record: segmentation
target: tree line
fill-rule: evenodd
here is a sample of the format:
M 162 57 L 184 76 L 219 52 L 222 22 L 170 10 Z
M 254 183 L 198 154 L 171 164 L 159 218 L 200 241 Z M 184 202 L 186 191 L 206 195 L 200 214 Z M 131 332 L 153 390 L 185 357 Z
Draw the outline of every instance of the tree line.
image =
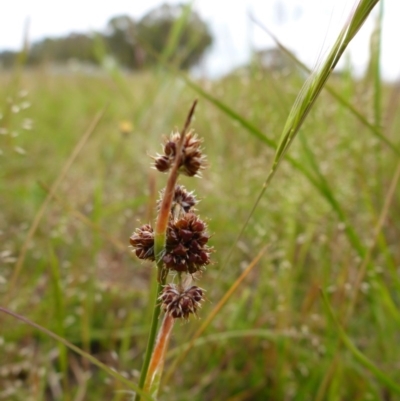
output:
M 85 33 L 72 33 L 64 37 L 52 38 L 47 38 L 33 43 L 27 52 L 25 64 L 29 66 L 37 66 L 47 62 L 60 63 L 65 63 L 72 59 L 96 65 L 101 64 L 105 54 L 111 56 L 121 66 L 133 70 L 139 70 L 151 67 L 157 63 L 159 58 L 164 56 L 169 61 L 173 60 L 176 66 L 182 69 L 187 69 L 197 64 L 212 43 L 213 38 L 207 25 L 196 12 L 183 5 L 171 5 L 165 4 L 152 10 L 137 22 L 128 15 L 122 15 L 111 18 L 108 22 L 103 32 Z M 19 52 L 3 51 L 0 55 L 0 66 L 7 68 L 14 66 L 17 61 Z

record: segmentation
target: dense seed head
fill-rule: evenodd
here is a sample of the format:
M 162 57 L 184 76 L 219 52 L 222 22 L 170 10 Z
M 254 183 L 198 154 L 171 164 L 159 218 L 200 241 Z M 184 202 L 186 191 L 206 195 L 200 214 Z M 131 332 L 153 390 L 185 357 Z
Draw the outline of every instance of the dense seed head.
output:
M 210 263 L 210 254 L 212 249 L 206 245 L 210 237 L 206 231 L 206 224 L 193 213 L 186 213 L 179 219 L 175 221 L 170 221 L 167 229 L 166 252 L 163 258 L 166 268 L 179 272 L 184 272 L 192 274 L 200 270 L 201 268 Z
M 154 253 L 154 233 L 152 228 L 148 223 L 139 228 L 137 228 L 130 238 L 130 243 L 134 249 L 136 256 L 141 259 L 145 259 L 153 261 L 155 260 Z
M 194 286 L 184 289 L 174 284 L 169 284 L 164 287 L 159 299 L 161 301 L 163 310 L 174 318 L 182 318 L 187 320 L 190 314 L 197 315 L 197 311 L 201 306 L 203 299 L 204 290 L 200 287 Z
M 162 155 L 164 156 L 158 156 L 155 160 L 155 166 L 158 171 L 163 172 L 167 172 L 170 168 L 172 164 L 173 159 L 172 161 L 168 156 Z
M 183 159 L 182 164 L 179 171 L 188 176 L 193 176 L 200 175 L 200 170 L 204 169 L 206 165 L 206 158 L 202 155 L 201 146 L 202 141 L 198 138 L 196 134 L 189 132 L 185 137 L 183 145 Z
M 183 272 L 193 274 L 197 272 L 210 263 L 210 254 L 213 250 L 207 244 L 210 237 L 206 230 L 207 228 L 206 224 L 193 213 L 184 213 L 177 219 L 171 219 L 167 227 L 165 252 L 162 260 L 166 268 L 172 271 Z M 137 229 L 130 238 L 130 242 L 138 258 L 154 261 L 154 233 L 152 227 L 148 224 Z
M 184 138 L 182 150 L 182 158 L 178 169 L 180 173 L 189 176 L 199 176 L 201 170 L 205 168 L 206 164 L 206 157 L 202 154 L 201 145 L 202 141 L 193 132 L 189 132 Z M 172 166 L 176 156 L 176 152 L 177 144 L 180 139 L 180 133 L 172 133 L 168 139 L 166 139 L 163 148 L 164 154 L 160 155 L 159 154 L 154 158 L 155 162 L 155 168 L 162 172 L 167 172 Z
M 175 220 L 181 217 L 182 214 L 190 212 L 194 207 L 196 205 L 197 201 L 193 193 L 194 192 L 188 192 L 183 185 L 177 185 L 175 188 L 174 194 L 171 206 L 171 218 Z M 164 194 L 164 190 L 162 190 L 160 194 L 160 198 L 157 204 L 158 211 L 160 207 Z

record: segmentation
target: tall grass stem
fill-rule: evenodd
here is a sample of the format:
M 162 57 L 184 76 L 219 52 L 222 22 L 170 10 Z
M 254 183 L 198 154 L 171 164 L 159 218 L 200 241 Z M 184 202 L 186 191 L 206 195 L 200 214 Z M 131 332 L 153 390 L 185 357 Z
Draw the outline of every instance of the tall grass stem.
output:
M 166 273 L 164 270 L 164 264 L 162 260 L 165 250 L 166 233 L 174 192 L 178 176 L 178 169 L 180 165 L 183 142 L 193 116 L 197 103 L 195 99 L 187 116 L 185 123 L 180 133 L 180 139 L 177 145 L 175 160 L 168 177 L 167 185 L 164 192 L 156 222 L 154 240 L 154 251 L 158 273 L 157 276 L 158 282 L 155 294 L 154 299 L 150 301 L 154 306 L 149 335 L 145 354 L 138 386 L 143 389 L 145 382 L 156 338 L 159 317 L 161 309 L 161 305 L 158 299 L 164 285 L 165 285 Z M 135 400 L 140 401 L 140 394 L 137 394 Z

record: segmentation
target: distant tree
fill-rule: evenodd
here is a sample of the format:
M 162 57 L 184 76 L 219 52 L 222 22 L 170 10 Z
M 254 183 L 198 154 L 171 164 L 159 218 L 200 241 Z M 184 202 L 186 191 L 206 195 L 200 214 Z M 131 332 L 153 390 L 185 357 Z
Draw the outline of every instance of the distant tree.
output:
M 136 33 L 139 44 L 144 47 L 149 46 L 158 54 L 163 54 L 173 29 L 178 20 L 184 11 L 184 5 L 172 5 L 164 4 L 145 15 L 138 23 L 136 29 Z M 179 68 L 186 69 L 198 63 L 204 54 L 205 50 L 212 44 L 212 37 L 207 25 L 196 12 L 191 11 L 186 21 L 183 29 L 175 46 L 173 55 L 174 59 L 179 61 Z M 150 65 L 156 62 L 156 59 L 150 54 L 146 52 L 145 64 Z
M 111 18 L 107 24 L 106 32 L 104 36 L 105 41 L 108 46 L 110 52 L 121 65 L 130 68 L 141 68 L 141 61 L 138 55 L 138 46 L 135 40 L 135 34 L 136 26 L 134 20 L 125 14 Z
M 71 59 L 75 59 L 86 62 L 95 63 L 97 62 L 94 54 L 94 40 L 90 36 L 79 33 L 72 33 L 66 37 L 54 38 L 47 38 L 41 41 L 34 43 L 30 51 L 28 58 L 28 64 L 35 65 L 40 63 L 46 60 L 50 61 L 61 62 L 59 63 L 65 62 Z
M 3 68 L 10 68 L 14 66 L 16 62 L 17 56 L 18 58 L 18 53 L 14 51 L 11 51 L 7 50 L 0 53 L 0 67 Z
M 119 64 L 130 69 L 138 69 L 148 67 L 158 63 L 158 59 L 153 53 L 172 59 L 180 68 L 187 69 L 199 62 L 205 51 L 212 44 L 212 37 L 208 28 L 196 12 L 190 11 L 185 5 L 169 5 L 165 4 L 147 13 L 138 23 L 126 15 L 117 16 L 110 19 L 104 33 L 98 33 L 97 37 L 81 33 L 72 33 L 65 37 L 53 38 L 46 38 L 33 44 L 29 52 L 27 61 L 28 65 L 37 65 L 45 61 L 64 63 L 71 59 L 98 64 L 99 60 L 98 49 L 98 38 L 103 39 L 109 52 Z M 0 66 L 10 67 L 15 63 L 17 52 L 2 52 L 0 56 Z

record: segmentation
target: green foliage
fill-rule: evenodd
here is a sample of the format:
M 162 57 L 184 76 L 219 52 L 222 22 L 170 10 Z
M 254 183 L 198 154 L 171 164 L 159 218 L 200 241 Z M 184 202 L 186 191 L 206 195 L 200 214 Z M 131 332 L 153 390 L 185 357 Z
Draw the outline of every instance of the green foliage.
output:
M 121 66 L 133 68 L 138 68 L 142 67 L 142 62 L 140 54 L 141 51 L 134 38 L 136 30 L 136 24 L 129 16 L 123 15 L 112 18 L 108 23 L 107 26 L 106 34 L 103 39 L 107 45 L 110 52 L 115 58 Z
M 33 44 L 32 48 L 29 53 L 27 61 L 28 65 L 39 65 L 45 62 L 65 63 L 72 59 L 78 60 L 84 62 L 95 63 L 96 61 L 95 55 L 93 51 L 94 43 L 93 38 L 85 34 L 74 33 L 62 38 L 48 38 Z
M 110 56 L 122 67 L 135 70 L 157 66 L 157 59 L 146 50 L 148 49 L 167 56 L 165 61 L 169 61 L 173 58 L 179 68 L 187 69 L 197 64 L 212 43 L 212 36 L 206 24 L 195 11 L 188 6 L 178 5 L 173 6 L 165 4 L 151 11 L 137 22 L 127 15 L 116 16 L 110 19 L 104 32 L 99 32 L 90 34 L 82 33 L 72 33 L 64 37 L 48 38 L 33 43 L 28 55 L 27 64 L 31 66 L 37 66 L 47 62 L 61 64 L 73 60 L 94 65 L 102 64 L 106 56 Z M 7 68 L 13 67 L 17 60 L 17 52 L 5 51 L 0 54 L 0 67 Z M 108 54 L 103 54 L 99 58 L 98 45 L 99 40 L 103 41 Z
M 193 126 L 204 139 L 205 151 L 213 168 L 204 172 L 205 180 L 194 180 L 203 216 L 208 216 L 216 264 L 209 266 L 202 280 L 208 299 L 200 313 L 201 320 L 175 327 L 168 357 L 161 398 L 165 400 L 365 400 L 380 401 L 397 399 L 400 376 L 398 367 L 400 307 L 399 252 L 400 216 L 398 137 L 399 124 L 397 87 L 377 80 L 378 70 L 358 82 L 348 73 L 327 79 L 341 99 L 322 91 L 248 224 L 239 242 L 235 244 L 268 174 L 283 124 L 302 85 L 301 76 L 263 69 L 239 72 L 219 81 L 190 82 L 186 86 L 171 73 L 100 76 L 46 76 L 41 70 L 26 72 L 15 79 L 6 74 L 0 75 L 1 125 L 7 132 L 0 137 L 1 160 L 0 181 L 0 286 L 2 305 L 63 336 L 67 340 L 137 384 L 151 315 L 149 285 L 155 282 L 155 269 L 134 259 L 126 245 L 136 223 L 153 221 L 156 195 L 166 182 L 148 171 L 149 156 L 159 150 L 160 136 L 181 125 L 194 96 L 201 95 Z M 8 400 L 131 400 L 133 386 L 122 382 L 118 374 L 54 342 L 54 338 L 1 314 L 0 396 Z M 65 176 L 33 236 L 12 297 L 8 298 L 9 284 L 22 245 L 35 215 L 77 142 L 110 98 L 107 112 Z M 266 244 L 269 249 L 175 370 L 169 371 L 196 331 L 247 266 Z M 32 119 L 30 131 L 21 128 L 26 117 Z M 376 128 L 383 115 L 386 126 Z M 15 152 L 15 148 L 25 149 L 25 154 Z
M 186 69 L 198 63 L 205 51 L 212 43 L 212 36 L 207 26 L 201 19 L 197 13 L 182 5 L 171 5 L 165 4 L 160 7 L 146 14 L 137 26 L 137 37 L 139 42 L 147 45 L 158 54 L 163 54 L 165 50 L 169 50 L 167 56 L 173 55 L 178 61 L 177 65 L 181 68 Z M 174 34 L 179 33 L 173 30 L 177 25 L 176 23 L 181 15 L 185 15 L 185 9 L 187 14 L 183 21 L 184 25 L 181 34 L 174 37 Z M 153 64 L 159 60 L 148 54 L 144 64 Z M 169 43 L 172 43 L 172 48 L 168 48 Z
M 51 184 L 77 140 L 109 98 L 114 99 L 102 121 L 61 185 L 58 194 L 74 212 L 58 200 L 50 204 L 31 245 L 10 307 L 68 339 L 137 382 L 133 369 L 140 369 L 149 321 L 148 288 L 154 269 L 131 258 L 126 244 L 138 220 L 145 223 L 153 219 L 152 185 L 161 190 L 165 180 L 156 181 L 148 172 L 149 156 L 159 149 L 160 135 L 184 119 L 195 94 L 171 76 L 143 74 L 124 78 L 126 92 L 105 77 L 50 77 L 34 71 L 21 77 L 20 88 L 29 90 L 24 99 L 32 104 L 26 111 L 33 120 L 33 131 L 22 131 L 13 141 L 26 150 L 26 155 L 5 151 L 2 157 L 0 222 L 3 231 L 1 277 L 9 278 L 26 231 L 46 193 L 38 181 Z M 342 316 L 350 302 L 349 291 L 360 262 L 344 232 L 342 224 L 320 193 L 290 163 L 283 163 L 269 194 L 261 202 L 228 265 L 219 273 L 261 186 L 273 154 L 261 137 L 251 135 L 212 103 L 201 99 L 193 126 L 205 139 L 205 147 L 212 169 L 204 172 L 205 180 L 195 180 L 197 194 L 205 200 L 201 204 L 202 214 L 210 216 L 211 243 L 218 249 L 214 256 L 217 265 L 210 266 L 203 280 L 209 301 L 200 312 L 202 319 L 174 328 L 171 356 L 176 355 L 246 265 L 265 243 L 270 245 L 266 256 L 259 264 L 176 371 L 163 394 L 163 399 L 222 399 L 241 394 L 251 399 L 314 399 L 319 391 L 322 399 L 340 397 L 345 400 L 366 397 L 381 401 L 381 394 L 388 391 L 344 349 L 337 349 L 337 329 L 325 315 L 317 287 L 327 288 L 336 315 Z M 380 149 L 386 157 L 376 159 L 376 138 L 365 129 L 363 137 L 355 139 L 354 132 L 360 132 L 360 121 L 327 94 L 321 93 L 318 110 L 311 112 L 301 136 L 307 134 L 307 146 L 295 141 L 288 155 L 299 164 L 310 168 L 310 151 L 363 244 L 369 242 L 398 158 L 388 147 Z M 372 268 L 365 277 L 353 317 L 345 328 L 348 338 L 393 381 L 399 381 L 396 358 L 400 351 L 397 336 L 399 309 L 397 267 L 400 261 L 398 249 L 400 197 L 396 194 L 377 249 L 372 254 Z M 262 69 L 255 74 L 237 75 L 202 86 L 270 139 L 276 142 L 300 81 L 297 76 L 283 77 Z M 58 347 L 52 340 L 1 315 L 5 351 L 0 358 L 2 391 L 15 387 L 18 379 L 10 373 L 20 367 L 28 379 L 15 389 L 20 398 L 29 393 L 41 401 L 40 388 L 56 397 L 49 384 L 52 372 L 63 372 L 62 354 L 49 362 L 47 354 Z M 130 398 L 117 381 L 103 381 L 107 377 L 68 351 L 69 386 L 63 393 L 73 395 L 79 388 L 88 400 L 119 396 L 122 401 Z M 347 100 L 359 110 L 373 110 L 373 99 L 365 96 L 364 82 L 353 81 Z M 90 372 L 91 379 L 79 382 L 71 369 L 78 364 L 80 370 Z M 382 101 L 385 106 L 397 88 L 382 84 Z M 341 93 L 350 83 L 334 76 L 330 82 Z M 131 122 L 134 131 L 121 134 L 118 125 L 123 119 Z M 35 391 L 30 383 L 38 369 L 46 369 Z M 396 132 L 400 121 L 393 116 L 389 132 Z M 339 356 L 334 369 L 330 366 L 336 352 Z M 75 212 L 82 213 L 92 224 L 80 219 Z M 382 176 L 382 184 L 376 182 L 377 171 Z M 2 76 L 3 89 L 8 77 Z M 270 91 L 259 90 L 264 84 Z

